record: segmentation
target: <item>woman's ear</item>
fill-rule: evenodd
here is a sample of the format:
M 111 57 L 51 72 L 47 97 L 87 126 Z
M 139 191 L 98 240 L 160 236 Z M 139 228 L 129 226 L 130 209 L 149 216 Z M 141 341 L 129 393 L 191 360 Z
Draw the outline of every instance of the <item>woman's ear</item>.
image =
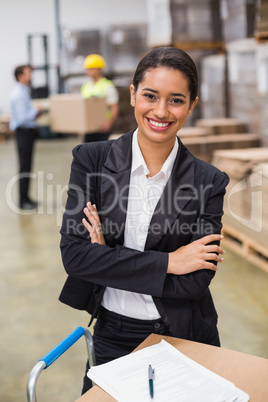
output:
M 199 99 L 200 98 L 196 97 L 193 103 L 192 103 L 188 113 L 188 117 L 191 116 L 192 113 L 194 108 L 197 103 Z
M 130 103 L 132 107 L 135 107 L 135 103 L 136 95 L 135 89 L 133 84 L 131 84 L 130 87 Z

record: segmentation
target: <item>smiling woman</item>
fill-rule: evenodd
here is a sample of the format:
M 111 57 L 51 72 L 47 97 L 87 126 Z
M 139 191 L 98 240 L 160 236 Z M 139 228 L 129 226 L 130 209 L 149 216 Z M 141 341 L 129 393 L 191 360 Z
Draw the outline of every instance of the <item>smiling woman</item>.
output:
M 74 149 L 67 203 L 61 230 L 61 247 L 63 263 L 68 276 L 60 297 L 61 301 L 75 308 L 88 311 L 92 319 L 97 318 L 94 330 L 94 341 L 97 365 L 127 354 L 137 347 L 151 332 L 168 335 L 220 346 L 217 325 L 217 315 L 209 290 L 209 286 L 224 252 L 220 245 L 223 198 L 228 180 L 227 175 L 214 167 L 194 157 L 181 142 L 177 135 L 198 100 L 197 94 L 198 82 L 196 68 L 191 58 L 183 50 L 167 47 L 151 50 L 139 63 L 130 89 L 131 99 L 138 127 L 117 140 L 79 145 Z M 83 393 L 92 385 L 85 375 Z M 81 232 L 81 220 L 85 230 Z
M 197 96 L 192 103 L 190 94 L 188 80 L 184 74 L 177 70 L 165 67 L 158 67 L 149 70 L 144 74 L 143 78 L 136 91 L 134 85 L 130 86 L 131 94 L 131 101 L 135 108 L 135 117 L 138 124 L 138 141 L 142 149 L 145 146 L 150 147 L 152 152 L 156 147 L 156 153 L 159 148 L 158 142 L 162 142 L 161 152 L 166 157 L 170 152 L 174 145 L 177 133 L 185 123 L 187 118 L 191 113 L 198 100 Z M 163 162 L 162 157 L 159 161 L 159 156 L 155 155 L 155 159 L 159 162 L 156 169 L 160 170 Z M 146 164 L 149 162 L 144 155 Z
M 138 139 L 140 147 L 148 149 L 148 156 L 150 160 L 143 154 L 146 163 L 150 165 L 153 170 L 153 173 L 159 171 L 164 161 L 167 157 L 174 145 L 177 133 L 185 123 L 188 116 L 190 116 L 198 100 L 198 79 L 196 67 L 189 55 L 180 49 L 170 48 L 157 48 L 146 56 L 139 64 L 137 68 L 133 79 L 133 83 L 130 87 L 131 97 L 131 103 L 134 108 L 135 105 L 135 117 L 138 124 Z M 162 143 L 160 155 L 159 150 L 158 142 Z M 151 161 L 153 155 L 155 161 Z

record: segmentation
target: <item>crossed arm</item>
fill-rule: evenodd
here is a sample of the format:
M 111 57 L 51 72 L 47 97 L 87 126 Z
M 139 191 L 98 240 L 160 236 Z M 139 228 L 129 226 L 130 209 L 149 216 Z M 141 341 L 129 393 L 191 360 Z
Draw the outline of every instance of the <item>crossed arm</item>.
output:
M 214 271 L 218 270 L 215 264 L 224 261 L 222 256 L 225 252 L 221 247 L 215 244 L 209 244 L 213 242 L 222 240 L 223 236 L 218 234 L 210 234 L 192 242 L 185 246 L 183 246 L 174 251 L 169 253 L 167 272 L 167 274 L 181 275 L 204 269 L 208 269 Z M 97 209 L 95 203 L 93 206 L 89 201 L 84 209 L 84 213 L 88 220 L 87 221 L 84 217 L 82 221 L 90 235 L 91 243 L 97 243 L 102 245 L 106 244 L 102 231 L 101 224 Z

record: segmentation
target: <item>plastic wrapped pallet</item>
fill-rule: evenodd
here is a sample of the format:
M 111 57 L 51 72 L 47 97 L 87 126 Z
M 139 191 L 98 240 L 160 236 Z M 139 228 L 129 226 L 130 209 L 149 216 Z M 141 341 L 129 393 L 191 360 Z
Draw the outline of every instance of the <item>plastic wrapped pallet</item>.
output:
M 201 83 L 200 87 L 201 117 L 206 119 L 224 117 L 228 115 L 227 81 L 226 70 L 226 56 L 223 54 L 216 55 L 212 55 L 205 57 L 201 60 Z
M 228 43 L 226 46 L 227 50 L 228 73 L 230 112 L 230 117 L 232 117 L 240 120 L 247 124 L 251 132 L 260 133 L 260 128 L 259 123 L 260 117 L 259 112 L 257 91 L 256 56 L 257 43 L 256 43 L 255 39 L 251 39 L 243 39 Z
M 214 50 L 210 49 L 190 49 L 192 50 L 187 50 L 187 52 L 193 60 L 197 68 L 198 74 L 199 78 L 201 74 L 201 70 L 202 60 L 207 57 L 214 54 Z M 196 120 L 202 118 L 201 114 L 202 100 L 200 100 L 196 105 L 191 116 L 189 117 L 188 118 L 186 122 L 186 126 L 194 126 Z M 199 83 L 199 95 L 201 91 L 200 85 L 200 81 Z
M 113 126 L 113 133 L 124 133 L 136 127 L 136 123 L 134 115 L 134 110 L 130 103 L 130 94 L 129 87 L 132 81 L 132 77 L 123 79 L 124 78 L 120 77 L 113 80 L 113 81 L 118 91 L 119 95 L 119 114 Z
M 87 55 L 91 53 L 95 53 L 102 54 L 101 31 L 96 29 L 88 30 L 72 30 L 65 28 L 62 34 L 62 54 L 61 69 L 61 73 L 67 74 L 76 73 L 83 73 L 83 63 L 84 59 Z
M 127 71 L 135 71 L 137 65 L 140 60 L 143 56 L 148 50 L 147 41 L 147 24 L 118 24 L 110 27 L 108 35 L 108 45 L 109 49 L 110 61 L 111 70 L 116 72 Z
M 256 7 L 257 0 L 221 0 L 221 20 L 223 36 L 223 40 L 228 43 L 228 42 L 243 38 L 252 37 L 254 33 L 255 29 L 255 24 L 257 5 Z
M 221 41 L 220 16 L 220 0 L 170 0 L 170 6 L 172 22 L 172 39 L 173 43 L 179 42 L 206 41 Z
M 257 64 L 257 84 L 258 100 L 258 104 L 260 116 L 260 133 L 261 139 L 263 146 L 268 146 L 268 112 L 267 114 L 268 108 L 268 42 L 260 44 L 258 44 L 256 52 Z

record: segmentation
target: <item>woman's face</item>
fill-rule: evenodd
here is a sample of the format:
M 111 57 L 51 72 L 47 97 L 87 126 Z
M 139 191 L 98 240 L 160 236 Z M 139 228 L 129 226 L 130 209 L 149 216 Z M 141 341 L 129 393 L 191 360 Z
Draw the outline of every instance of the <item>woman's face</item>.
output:
M 173 146 L 177 133 L 184 124 L 187 118 L 191 113 L 198 100 L 198 97 L 190 106 L 190 93 L 187 79 L 180 71 L 164 67 L 161 67 L 147 70 L 142 81 L 140 81 L 136 92 L 133 85 L 130 86 L 131 96 L 131 103 L 135 108 L 135 116 L 138 126 L 138 136 L 139 140 L 146 140 L 155 143 L 168 143 Z

